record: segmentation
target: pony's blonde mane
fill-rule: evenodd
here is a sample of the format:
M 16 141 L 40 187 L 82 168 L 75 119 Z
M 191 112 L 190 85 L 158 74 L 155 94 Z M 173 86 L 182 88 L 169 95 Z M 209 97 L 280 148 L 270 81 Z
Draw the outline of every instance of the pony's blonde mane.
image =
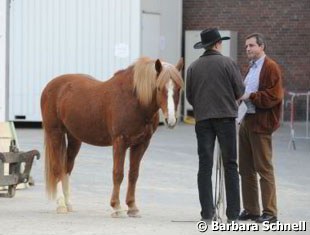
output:
M 134 71 L 133 86 L 137 96 L 141 104 L 146 106 L 147 105 L 152 101 L 153 96 L 153 92 L 156 88 L 156 79 L 157 73 L 155 69 L 155 61 L 148 58 L 140 58 L 134 65 Z
M 137 96 L 140 103 L 145 106 L 149 105 L 152 101 L 154 92 L 158 86 L 161 90 L 170 78 L 177 83 L 176 84 L 183 88 L 183 81 L 179 72 L 173 65 L 166 63 L 162 63 L 162 70 L 157 80 L 157 72 L 155 68 L 155 61 L 148 58 L 140 58 L 134 65 L 134 71 L 133 86 Z

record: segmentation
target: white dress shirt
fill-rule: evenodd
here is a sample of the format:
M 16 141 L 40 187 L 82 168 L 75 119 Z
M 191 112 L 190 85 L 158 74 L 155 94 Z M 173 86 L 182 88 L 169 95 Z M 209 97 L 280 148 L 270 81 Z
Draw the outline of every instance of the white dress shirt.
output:
M 251 61 L 250 64 L 250 69 L 244 81 L 245 89 L 245 93 L 249 93 L 248 94 L 258 91 L 259 82 L 259 78 L 260 74 L 265 58 L 265 56 L 263 56 L 256 61 Z M 246 100 L 245 102 L 248 108 L 247 113 L 255 113 L 255 107 L 250 100 Z

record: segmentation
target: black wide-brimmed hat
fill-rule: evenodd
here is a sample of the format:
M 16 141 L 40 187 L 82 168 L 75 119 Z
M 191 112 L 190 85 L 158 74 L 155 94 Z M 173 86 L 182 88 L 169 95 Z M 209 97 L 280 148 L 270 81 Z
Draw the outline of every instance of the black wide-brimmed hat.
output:
M 229 37 L 221 37 L 221 36 L 217 28 L 209 28 L 211 29 L 207 29 L 203 30 L 200 34 L 201 38 L 201 41 L 194 44 L 194 48 L 197 49 L 205 48 L 216 43 L 217 42 L 223 40 L 227 40 L 231 38 Z

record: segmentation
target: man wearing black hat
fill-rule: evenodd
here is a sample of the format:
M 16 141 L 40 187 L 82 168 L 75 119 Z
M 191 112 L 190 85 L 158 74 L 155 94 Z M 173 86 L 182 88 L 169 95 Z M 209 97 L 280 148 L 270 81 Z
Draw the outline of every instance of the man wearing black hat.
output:
M 242 76 L 235 62 L 221 54 L 222 46 L 222 41 L 230 39 L 229 37 L 221 37 L 217 28 L 207 29 L 201 32 L 201 41 L 194 45 L 195 49 L 205 48 L 205 52 L 195 61 L 190 65 L 187 71 L 186 88 L 186 96 L 188 101 L 193 107 L 196 122 L 195 129 L 197 139 L 199 160 L 198 181 L 199 198 L 201 206 L 201 216 L 203 220 L 209 221 L 213 220 L 215 211 L 214 207 L 211 175 L 212 177 L 214 143 L 217 136 L 221 150 L 225 174 L 225 181 L 227 208 L 226 213 L 228 221 L 237 220 L 240 210 L 240 201 L 239 182 L 236 147 L 236 133 L 235 118 L 237 117 L 238 109 L 236 101 L 244 94 L 244 88 Z

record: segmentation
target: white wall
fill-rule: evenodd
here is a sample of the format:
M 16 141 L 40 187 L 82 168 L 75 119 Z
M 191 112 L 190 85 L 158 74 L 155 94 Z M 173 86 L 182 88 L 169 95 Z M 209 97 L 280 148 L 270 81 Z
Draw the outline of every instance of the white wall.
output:
M 182 43 L 182 0 L 160 0 L 161 11 L 162 15 L 161 20 L 161 34 L 160 43 L 161 57 L 165 59 L 168 63 L 176 64 L 181 57 Z
M 154 46 L 159 50 L 158 53 L 159 57 L 165 61 L 166 61 L 175 65 L 181 56 L 182 32 L 182 0 L 141 0 L 141 8 L 143 13 L 153 15 L 153 17 L 159 16 L 160 24 L 159 35 L 155 34 L 157 31 L 153 32 L 153 36 L 156 37 L 157 43 L 158 44 Z M 155 45 L 149 44 L 150 48 Z M 153 51 L 152 54 L 156 54 Z M 144 40 L 142 37 L 142 41 Z
M 7 88 L 6 90 L 7 84 L 7 73 L 6 48 L 6 34 L 7 36 L 6 30 L 6 26 L 7 22 L 6 20 L 7 0 L 0 0 L 0 122 L 2 122 L 6 120 L 6 112 L 7 106 L 6 108 L 7 98 Z

